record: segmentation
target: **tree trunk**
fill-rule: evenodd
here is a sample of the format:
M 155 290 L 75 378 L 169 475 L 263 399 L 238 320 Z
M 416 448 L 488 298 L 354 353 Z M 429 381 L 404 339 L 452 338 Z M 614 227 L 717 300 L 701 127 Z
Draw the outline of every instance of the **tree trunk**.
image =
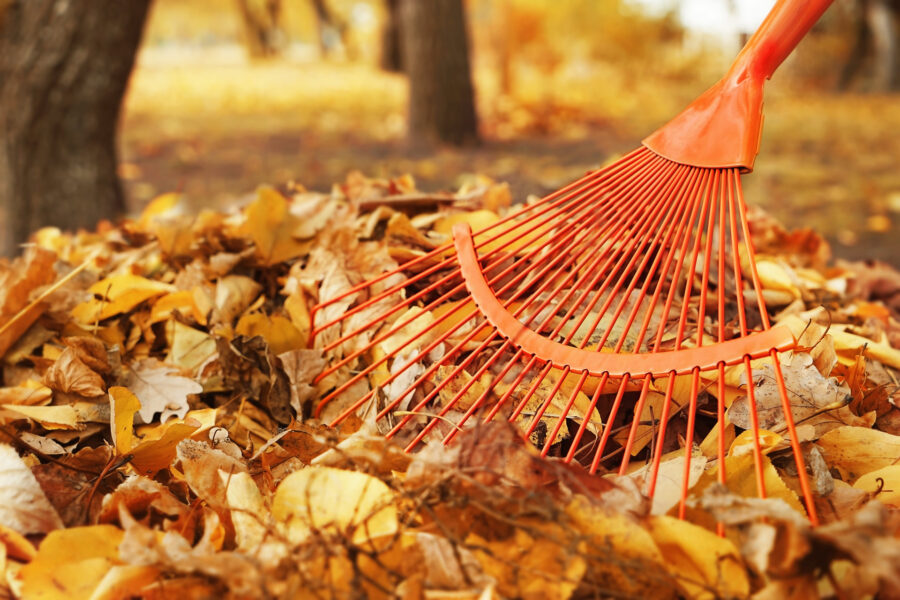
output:
M 281 16 L 281 0 L 237 0 L 237 2 L 243 25 L 245 46 L 251 58 L 257 59 L 268 58 L 278 55 L 283 45 L 283 37 L 279 24 Z
M 348 38 L 348 25 L 334 13 L 329 7 L 325 0 L 311 0 L 316 17 L 320 51 L 320 55 L 324 58 L 333 53 L 337 46 L 336 39 L 329 40 L 335 33 L 348 56 L 353 54 Z
M 893 10 L 888 0 L 870 0 L 866 8 L 866 18 L 871 32 L 874 64 L 873 83 L 876 91 L 885 92 L 893 90 L 898 83 L 897 52 L 898 48 L 897 33 Z
M 81 227 L 93 228 L 101 218 L 112 218 L 124 212 L 123 194 L 117 176 L 115 137 L 121 103 L 151 0 L 11 0 L 0 20 L 0 206 L 3 222 L 0 244 L 3 254 L 10 256 L 32 231 L 46 225 L 69 229 Z
M 460 145 L 477 142 L 477 120 L 474 105 L 474 93 L 472 85 L 465 18 L 462 0 L 400 0 L 401 22 L 401 33 L 403 41 L 403 58 L 410 83 L 409 112 L 409 137 L 415 143 L 444 143 Z
M 838 91 L 847 91 L 862 68 L 871 43 L 871 33 L 865 15 L 865 6 L 863 2 L 857 2 L 854 8 L 855 27 L 853 44 L 850 54 L 842 66 L 837 85 Z
M 385 0 L 386 19 L 381 32 L 381 46 L 380 65 L 383 70 L 393 73 L 402 73 L 404 68 L 402 59 L 399 8 L 399 0 Z

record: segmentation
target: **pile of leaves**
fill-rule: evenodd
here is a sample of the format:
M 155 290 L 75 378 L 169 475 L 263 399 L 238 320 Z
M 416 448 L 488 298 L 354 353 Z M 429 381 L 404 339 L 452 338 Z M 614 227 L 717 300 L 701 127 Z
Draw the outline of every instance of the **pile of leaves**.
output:
M 665 486 L 665 473 L 685 452 L 667 454 L 653 503 L 642 495 L 634 477 L 591 476 L 580 466 L 541 457 L 511 423 L 496 422 L 467 429 L 448 447 L 434 443 L 411 455 L 383 437 L 365 413 L 345 420 L 337 430 L 312 417 L 314 405 L 337 384 L 315 378 L 333 358 L 310 342 L 310 307 L 372 277 L 441 234 L 433 228 L 440 218 L 506 212 L 511 200 L 506 186 L 476 177 L 454 194 L 423 194 L 409 177 L 377 181 L 355 174 L 328 194 L 261 188 L 243 209 L 183 215 L 177 194 L 159 197 L 135 220 L 76 234 L 42 229 L 18 260 L 0 265 L 0 352 L 4 374 L 0 394 L 0 597 L 45 598 L 369 597 L 440 598 L 722 597 L 801 598 L 900 594 L 900 409 L 898 405 L 900 274 L 882 265 L 828 265 L 828 247 L 812 231 L 787 232 L 762 213 L 752 215 L 760 275 L 777 321 L 792 327 L 802 347 L 783 357 L 784 373 L 822 525 L 813 529 L 798 498 L 798 476 L 765 360 L 754 367 L 768 499 L 757 499 L 745 386 L 737 371 L 726 374 L 729 486 L 716 485 L 716 440 L 708 436 L 695 450 L 698 460 L 686 520 L 674 517 L 681 484 Z

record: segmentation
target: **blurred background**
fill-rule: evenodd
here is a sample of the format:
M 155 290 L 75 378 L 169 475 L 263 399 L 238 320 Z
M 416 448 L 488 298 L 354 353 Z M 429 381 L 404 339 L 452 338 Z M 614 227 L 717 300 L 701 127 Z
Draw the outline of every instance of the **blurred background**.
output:
M 353 171 L 383 178 L 411 173 L 422 190 L 453 188 L 479 174 L 510 183 L 514 200 L 547 193 L 632 148 L 718 79 L 771 6 L 772 0 L 282 0 L 152 0 L 119 122 L 119 173 L 128 210 L 136 211 L 161 192 L 181 190 L 193 208 L 229 206 L 264 182 L 326 191 Z M 894 92 L 900 85 L 897 36 L 899 4 L 896 0 L 838 0 L 768 86 L 762 146 L 754 173 L 744 180 L 749 202 L 764 207 L 790 227 L 814 227 L 826 236 L 838 257 L 883 259 L 900 265 L 900 104 Z

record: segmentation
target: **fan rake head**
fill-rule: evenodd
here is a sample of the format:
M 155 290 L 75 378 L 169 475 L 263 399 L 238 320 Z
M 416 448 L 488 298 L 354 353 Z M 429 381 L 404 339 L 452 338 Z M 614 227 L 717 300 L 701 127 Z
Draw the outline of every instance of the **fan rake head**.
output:
M 401 440 L 410 451 L 425 440 L 452 441 L 463 426 L 478 420 L 509 419 L 546 454 L 581 463 L 591 470 L 629 472 L 635 458 L 648 462 L 645 493 L 654 495 L 663 454 L 680 444 L 684 446 L 684 470 L 680 510 L 684 514 L 694 445 L 698 443 L 698 404 L 714 397 L 719 482 L 727 482 L 725 367 L 739 365 L 753 383 L 752 358 L 769 357 L 774 368 L 804 498 L 812 520 L 816 518 L 777 352 L 796 345 L 790 330 L 771 326 L 756 266 L 738 168 L 699 168 L 675 163 L 644 147 L 473 234 L 465 223 L 455 226 L 452 241 L 314 307 L 313 316 L 315 344 L 337 357 L 318 380 L 348 367 L 353 374 L 320 401 L 317 413 L 333 403 L 340 405 L 334 424 L 361 410 L 373 411 L 388 436 Z M 758 494 L 766 494 L 753 384 L 744 389 L 750 405 Z M 676 416 L 682 419 L 681 441 L 667 429 Z M 363 380 L 373 387 L 359 398 L 351 395 Z

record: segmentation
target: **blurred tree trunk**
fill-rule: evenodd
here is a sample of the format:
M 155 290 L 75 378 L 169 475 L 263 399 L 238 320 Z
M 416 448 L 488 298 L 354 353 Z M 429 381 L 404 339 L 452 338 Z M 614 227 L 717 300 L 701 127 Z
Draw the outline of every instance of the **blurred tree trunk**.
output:
M 874 64 L 873 83 L 877 91 L 889 91 L 895 89 L 898 81 L 897 64 L 897 31 L 894 11 L 889 0 L 869 0 L 866 12 L 866 19 L 871 30 L 871 36 L 874 53 Z
M 897 19 L 900 14 L 900 0 L 858 0 L 855 4 L 856 22 L 853 47 L 842 68 L 837 87 L 842 90 L 848 89 L 856 78 L 865 70 L 871 71 L 871 86 L 874 91 L 885 92 L 897 89 L 900 84 L 900 41 L 898 41 Z
M 325 0 L 312 0 L 313 8 L 316 16 L 320 53 L 322 57 L 327 56 L 338 45 L 329 39 L 331 33 L 336 34 L 348 55 L 354 54 L 348 39 L 348 25 L 332 11 Z
M 477 142 L 478 138 L 473 86 L 471 76 L 465 16 L 462 0 L 400 0 L 401 29 L 404 65 L 410 81 L 409 120 L 409 137 L 415 143 L 445 143 L 459 145 Z
M 399 73 L 404 70 L 402 58 L 400 29 L 401 25 L 399 13 L 399 0 L 385 0 L 386 19 L 381 32 L 381 44 L 380 65 L 383 70 L 394 73 Z
M 125 210 L 123 196 L 116 172 L 117 166 L 115 138 L 121 103 L 151 0 L 11 0 L 0 17 L 0 206 L 3 212 L 2 253 L 8 255 L 36 229 L 47 225 L 70 229 L 81 227 L 93 228 L 99 219 L 115 217 Z
M 279 54 L 282 44 L 282 34 L 279 26 L 282 6 L 280 0 L 237 0 L 244 30 L 244 39 L 246 48 L 251 58 L 268 58 Z

